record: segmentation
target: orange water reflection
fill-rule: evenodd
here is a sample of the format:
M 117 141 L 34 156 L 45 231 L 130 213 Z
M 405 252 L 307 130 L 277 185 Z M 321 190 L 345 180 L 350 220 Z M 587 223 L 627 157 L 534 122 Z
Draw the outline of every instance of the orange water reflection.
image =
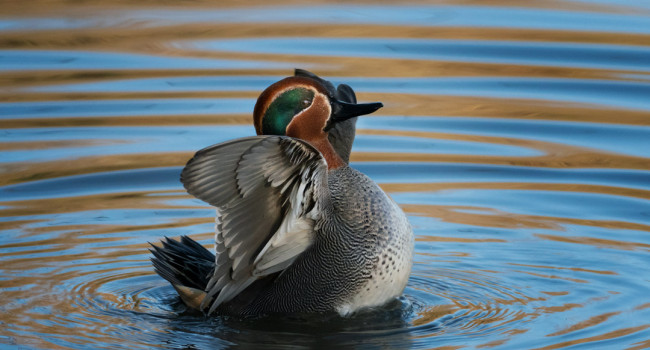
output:
M 618 83 L 642 87 L 650 81 L 647 63 L 602 66 L 549 60 L 497 63 L 470 56 L 459 60 L 371 56 L 323 56 L 309 52 L 289 54 L 200 48 L 197 42 L 267 38 L 339 38 L 527 43 L 541 48 L 554 43 L 571 52 L 571 45 L 619 49 L 617 55 L 625 54 L 625 46 L 643 54 L 650 45 L 650 30 L 629 31 L 605 26 L 600 30 L 562 30 L 550 27 L 518 26 L 445 25 L 445 18 L 432 18 L 431 25 L 418 23 L 336 22 L 337 18 L 320 18 L 317 10 L 332 3 L 320 1 L 247 2 L 250 11 L 277 7 L 314 9 L 318 21 L 213 21 L 191 17 L 203 12 L 246 11 L 238 1 L 86 1 L 37 0 L 3 3 L 0 30 L 0 59 L 11 68 L 0 69 L 0 196 L 0 233 L 0 345 L 48 349 L 89 348 L 215 348 L 240 345 L 308 346 L 325 342 L 341 348 L 363 345 L 386 349 L 397 344 L 419 348 L 526 348 L 553 349 L 580 345 L 640 349 L 649 347 L 647 254 L 650 249 L 647 203 L 650 199 L 648 184 L 624 178 L 630 174 L 644 174 L 650 170 L 648 154 L 614 152 L 594 139 L 590 148 L 576 145 L 570 134 L 547 141 L 524 134 L 499 137 L 482 130 L 394 130 L 366 124 L 356 132 L 360 140 L 381 139 L 452 141 L 451 152 L 385 150 L 370 144 L 351 156 L 356 166 L 377 166 L 375 176 L 383 176 L 390 164 L 445 165 L 538 169 L 551 173 L 586 170 L 617 173 L 604 181 L 578 177 L 531 180 L 524 175 L 487 181 L 479 172 L 466 172 L 469 178 L 436 181 L 425 177 L 413 182 L 406 171 L 380 184 L 410 216 L 417 235 L 415 267 L 395 326 L 383 319 L 351 319 L 358 328 L 334 331 L 291 329 L 277 332 L 246 321 L 232 329 L 223 322 L 185 313 L 175 302 L 173 290 L 152 272 L 147 242 L 186 233 L 203 242 L 212 240 L 213 211 L 187 195 L 176 177 L 154 188 L 128 188 L 131 171 L 182 167 L 194 151 L 147 146 L 131 130 L 160 127 L 206 126 L 216 133 L 228 133 L 221 126 L 249 126 L 252 116 L 244 111 L 195 114 L 157 110 L 145 115 L 103 111 L 87 107 L 77 115 L 48 116 L 57 106 L 21 112 L 19 106 L 51 102 L 74 107 L 80 102 L 160 100 L 245 101 L 252 104 L 262 87 L 254 83 L 235 88 L 205 78 L 283 77 L 294 67 L 304 67 L 336 80 L 390 78 L 407 82 L 415 78 L 554 79 L 611 85 L 612 96 Z M 360 101 L 382 101 L 386 106 L 371 118 L 431 119 L 474 118 L 489 121 L 533 121 L 560 128 L 570 123 L 607 129 L 622 126 L 620 138 L 605 142 L 626 142 L 626 131 L 650 127 L 649 110 L 622 102 L 617 106 L 537 96 L 526 97 L 436 92 L 406 93 L 397 87 L 395 91 L 357 89 Z M 650 16 L 649 8 L 604 1 L 598 4 L 572 1 L 443 0 L 410 3 L 449 15 L 451 20 L 465 8 L 493 10 L 496 17 L 512 10 L 526 11 L 531 17 L 548 14 L 562 18 L 576 13 L 614 21 L 621 16 L 634 20 Z M 135 56 L 135 67 L 115 65 L 111 62 L 80 64 L 82 53 L 117 53 Z M 453 148 L 453 142 L 489 148 L 494 146 L 529 151 L 526 155 L 490 154 Z M 543 198 L 548 193 L 583 195 L 586 203 L 570 205 Z M 79 149 L 133 145 L 132 153 L 86 154 Z M 528 191 L 530 208 L 499 198 L 516 191 Z M 404 5 L 385 1 L 359 1 L 356 5 L 378 6 L 400 11 Z M 549 208 L 561 203 L 571 210 L 550 215 L 535 210 L 538 203 Z M 206 84 L 194 89 L 182 89 L 165 80 L 179 79 Z M 92 130 L 98 133 L 111 128 L 120 130 L 101 140 L 74 130 Z M 113 183 L 82 183 L 76 179 L 99 173 Z M 494 192 L 494 200 L 478 203 L 470 197 L 485 191 Z M 183 66 L 184 59 L 208 60 L 207 66 Z M 588 212 L 591 208 L 606 209 L 607 217 Z M 51 20 L 55 29 L 32 27 Z M 46 55 L 53 52 L 71 53 L 63 59 Z M 170 59 L 159 66 L 147 61 L 156 58 Z M 2 53 L 19 53 L 15 62 Z M 49 151 L 70 152 L 55 158 Z M 442 193 L 450 202 L 435 202 Z M 24 24 L 12 30 L 13 20 Z M 416 203 L 408 194 L 421 195 Z

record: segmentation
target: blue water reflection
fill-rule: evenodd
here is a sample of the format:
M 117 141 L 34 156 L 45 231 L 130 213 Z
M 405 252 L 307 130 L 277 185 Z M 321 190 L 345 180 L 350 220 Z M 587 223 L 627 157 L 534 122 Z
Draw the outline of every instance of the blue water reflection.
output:
M 0 349 L 209 349 L 235 347 L 255 348 L 468 349 L 640 349 L 650 347 L 650 281 L 650 11 L 645 0 L 565 0 L 522 2 L 469 2 L 465 5 L 413 4 L 336 4 L 185 2 L 100 2 L 48 0 L 29 5 L 6 2 L 0 14 L 0 295 Z M 271 318 L 248 320 L 198 315 L 187 310 L 172 287 L 152 270 L 148 248 L 167 236 L 189 235 L 208 248 L 214 239 L 214 208 L 187 194 L 179 180 L 181 169 L 194 152 L 209 145 L 254 134 L 251 115 L 257 95 L 268 85 L 292 73 L 294 67 L 310 69 L 337 84 L 350 83 L 361 101 L 382 101 L 385 107 L 359 119 L 351 164 L 381 185 L 406 212 L 416 235 L 413 270 L 403 297 L 389 305 L 343 318 L 320 315 L 314 319 Z
M 83 69 L 94 70 L 117 69 L 137 69 L 141 70 L 158 69 L 241 69 L 280 68 L 289 69 L 293 68 L 290 64 L 286 64 L 240 60 L 230 60 L 206 59 L 182 57 L 167 57 L 151 55 L 104 52 L 23 50 L 0 50 L 0 71 L 47 70 L 60 70 Z
M 361 118 L 358 123 L 362 128 L 392 130 L 431 131 L 473 135 L 480 135 L 502 137 L 510 137 L 565 144 L 643 157 L 648 157 L 650 144 L 647 137 L 650 132 L 649 126 L 578 122 L 533 120 L 490 118 L 448 117 L 421 117 L 415 118 L 393 117 L 384 117 L 380 118 Z M 616 121 L 616 114 L 612 112 L 611 121 Z
M 255 103 L 254 99 L 169 99 L 114 100 L 92 101 L 77 101 L 73 103 L 60 101 L 13 103 L 0 103 L 0 119 L 52 118 L 71 117 L 82 117 L 131 116 L 135 115 L 142 116 L 171 115 L 228 114 L 246 114 Z
M 284 6 L 254 8 L 220 9 L 216 11 L 194 11 L 190 10 L 174 11 L 134 11 L 127 16 L 132 19 L 138 19 L 148 23 L 162 23 L 171 21 L 176 23 L 197 22 L 224 23 L 318 23 L 341 24 L 345 23 L 437 27 L 480 27 L 541 29 L 627 33 L 650 33 L 650 25 L 644 15 L 633 12 L 633 7 L 626 13 L 609 13 L 602 11 L 564 11 L 560 9 L 550 9 L 520 6 L 514 7 L 482 6 L 430 6 L 396 5 L 382 6 L 345 4 L 347 5 Z
M 343 56 L 377 58 L 396 58 L 427 60 L 439 60 L 459 62 L 506 63 L 512 64 L 590 68 L 613 69 L 630 69 L 642 71 L 650 71 L 646 63 L 650 60 L 650 48 L 641 46 L 603 45 L 575 43 L 562 43 L 473 40 L 437 40 L 381 38 L 377 39 L 333 38 L 279 37 L 274 38 L 226 40 L 199 42 L 193 44 L 199 49 L 220 51 L 249 52 L 276 54 L 293 54 L 325 56 Z

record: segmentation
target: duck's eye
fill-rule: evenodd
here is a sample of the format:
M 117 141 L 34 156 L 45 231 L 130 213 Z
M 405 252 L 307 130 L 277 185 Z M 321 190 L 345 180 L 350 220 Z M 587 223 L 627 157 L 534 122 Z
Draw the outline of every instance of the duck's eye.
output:
M 304 100 L 302 100 L 301 103 L 302 107 L 304 108 L 308 107 L 311 103 L 311 101 L 306 99 Z

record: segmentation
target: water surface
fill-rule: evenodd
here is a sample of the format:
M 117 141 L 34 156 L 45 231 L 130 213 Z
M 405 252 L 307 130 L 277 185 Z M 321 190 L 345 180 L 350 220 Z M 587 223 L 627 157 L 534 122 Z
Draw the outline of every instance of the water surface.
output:
M 0 20 L 0 315 L 0 347 L 11 349 L 208 349 L 241 346 L 276 348 L 334 347 L 440 349 L 548 349 L 571 348 L 641 349 L 650 347 L 650 8 L 643 0 L 506 1 L 420 2 L 398 5 L 357 2 L 353 4 L 254 4 L 244 7 L 237 2 L 137 3 L 116 0 L 109 3 L 46 1 L 4 4 Z M 382 101 L 386 107 L 360 119 L 351 164 L 378 182 L 406 211 L 417 236 L 413 271 L 403 297 L 384 307 L 345 318 L 326 316 L 308 320 L 290 318 L 247 320 L 197 315 L 185 309 L 171 286 L 153 272 L 147 245 L 168 236 L 190 235 L 205 245 L 211 246 L 214 210 L 185 193 L 178 179 L 181 168 L 195 151 L 211 144 L 254 134 L 250 116 L 258 94 L 268 85 L 292 73 L 294 67 L 309 69 L 337 83 L 352 84 L 361 101 Z

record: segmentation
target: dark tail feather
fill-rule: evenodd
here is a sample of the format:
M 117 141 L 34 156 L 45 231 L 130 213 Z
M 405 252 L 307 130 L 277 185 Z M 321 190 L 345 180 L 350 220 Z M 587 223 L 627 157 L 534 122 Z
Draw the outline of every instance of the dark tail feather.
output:
M 150 249 L 154 256 L 151 260 L 157 273 L 176 287 L 177 286 L 183 286 L 193 288 L 201 291 L 205 290 L 215 264 L 215 256 L 209 251 L 201 245 L 187 236 L 181 236 L 179 241 L 165 237 L 166 240 L 162 242 L 162 247 L 158 247 L 151 244 L 154 249 Z

